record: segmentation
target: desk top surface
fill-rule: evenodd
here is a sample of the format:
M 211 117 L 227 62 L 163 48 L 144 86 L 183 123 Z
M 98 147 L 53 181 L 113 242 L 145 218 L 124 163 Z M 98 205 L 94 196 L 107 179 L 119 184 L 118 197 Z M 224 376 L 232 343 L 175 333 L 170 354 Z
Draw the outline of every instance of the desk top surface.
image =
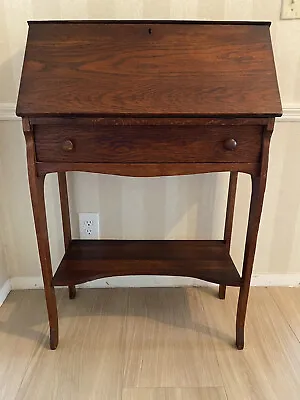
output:
M 17 108 L 17 116 L 150 116 L 162 117 L 195 116 L 199 117 L 224 116 L 245 117 L 278 116 L 282 113 L 268 23 L 185 22 L 117 21 L 37 21 L 30 22 Z

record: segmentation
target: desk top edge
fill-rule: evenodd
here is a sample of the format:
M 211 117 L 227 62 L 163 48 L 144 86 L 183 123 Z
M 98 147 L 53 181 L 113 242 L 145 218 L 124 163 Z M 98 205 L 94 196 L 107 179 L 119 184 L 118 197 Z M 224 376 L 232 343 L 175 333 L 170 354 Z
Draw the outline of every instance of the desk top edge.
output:
M 150 20 L 105 20 L 106 19 L 99 20 L 93 19 L 95 20 L 27 20 L 28 25 L 37 24 L 192 24 L 215 25 L 256 25 L 271 26 L 272 22 L 270 21 L 247 21 L 249 20 L 242 21 L 238 21 L 206 20 L 162 20 L 158 19 Z
M 226 117 L 221 118 L 217 117 L 202 118 L 194 117 L 190 118 L 180 117 L 173 118 L 163 117 L 129 117 L 123 118 L 119 116 L 113 117 L 81 116 L 74 117 L 70 116 L 64 117 L 39 116 L 35 117 L 27 116 L 22 119 L 24 120 L 28 120 L 31 125 L 59 125 L 63 124 L 74 125 L 96 125 L 119 126 L 180 126 L 216 126 L 229 125 L 233 126 L 250 125 L 258 125 L 265 126 L 275 121 L 275 117 L 260 117 L 240 118 L 235 116 L 230 118 Z
M 163 120 L 167 119 L 169 120 L 188 119 L 192 120 L 209 119 L 213 120 L 216 119 L 228 120 L 233 119 L 251 119 L 255 120 L 264 119 L 273 119 L 282 117 L 283 113 L 282 109 L 272 113 L 242 114 L 237 113 L 231 114 L 183 114 L 155 114 L 151 115 L 143 113 L 139 114 L 125 113 L 127 114 L 117 113 L 113 114 L 91 113 L 86 114 L 76 113 L 28 113 L 20 111 L 16 107 L 16 116 L 23 118 L 31 118 L 36 119 L 40 118 L 55 119 L 65 118 L 72 119 L 100 119 L 113 120 L 117 118 L 124 120 L 129 119 L 158 120 Z

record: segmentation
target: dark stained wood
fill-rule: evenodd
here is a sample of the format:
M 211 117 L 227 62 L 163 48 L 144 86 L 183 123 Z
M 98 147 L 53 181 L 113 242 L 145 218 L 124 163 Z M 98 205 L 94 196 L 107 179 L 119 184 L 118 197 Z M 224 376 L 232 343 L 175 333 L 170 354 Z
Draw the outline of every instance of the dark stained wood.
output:
M 227 251 L 223 241 L 177 241 L 173 240 L 149 241 L 143 240 L 137 241 L 127 240 L 123 241 L 119 240 L 73 240 L 66 253 L 53 279 L 53 285 L 58 286 L 83 283 L 95 279 L 107 277 L 129 275 L 168 275 L 194 277 L 216 283 L 228 284 L 232 286 L 240 286 L 240 277 Z
M 214 21 L 206 20 L 199 20 L 201 21 L 193 20 L 95 20 L 97 19 L 89 20 L 79 20 L 49 20 L 37 21 L 39 20 L 28 21 L 28 24 L 54 24 L 52 23 L 61 24 L 122 24 L 153 24 L 151 25 L 164 24 L 162 25 L 169 24 L 194 24 L 223 25 L 257 25 L 270 26 L 272 22 L 266 21 L 229 21 L 219 20 L 221 21 L 213 20 Z
M 268 124 L 269 118 L 205 118 L 203 117 L 199 118 L 195 117 L 191 118 L 169 117 L 170 118 L 161 117 L 157 118 L 150 116 L 147 118 L 140 118 L 142 117 L 134 118 L 129 117 L 123 118 L 115 118 L 111 117 L 107 118 L 83 117 L 36 117 L 38 118 L 32 117 L 29 120 L 32 125 L 65 125 L 72 126 L 76 125 L 83 126 L 89 125 L 98 126 L 111 126 L 115 127 L 122 126 L 164 126 L 168 127 L 173 126 L 195 126 L 197 127 L 205 125 L 212 126 L 244 126 L 242 125 L 256 126 L 260 125 L 264 126 Z
M 251 163 L 150 163 L 137 163 L 133 164 L 125 163 L 123 164 L 109 163 L 46 163 L 36 162 L 38 173 L 42 175 L 48 173 L 60 171 L 78 171 L 99 173 L 123 176 L 143 177 L 166 176 L 187 175 L 201 173 L 221 172 L 226 171 L 238 171 L 253 175 L 258 175 L 260 170 L 260 163 L 253 164 Z
M 66 173 L 64 172 L 58 172 L 58 179 L 59 189 L 61 208 L 62 224 L 63 228 L 64 238 L 65 249 L 67 250 L 68 247 L 71 240 L 71 235 L 70 216 L 69 212 L 68 191 L 67 186 Z
M 85 126 L 52 125 L 42 126 L 36 125 L 34 128 L 37 162 L 44 162 L 121 163 L 147 163 L 232 162 L 246 162 L 256 163 L 260 160 L 261 138 L 262 126 L 241 126 L 237 127 L 231 126 L 214 127 L 208 126 L 202 127 L 150 127 L 146 126 L 106 127 L 101 127 L 89 125 Z M 228 143 L 231 139 L 237 142 L 236 148 L 228 148 Z
M 66 176 L 66 172 L 58 172 L 58 179 L 60 199 L 61 209 L 62 222 L 64 237 L 65 251 L 67 249 L 71 240 L 71 234 L 70 217 L 69 210 L 68 193 Z M 73 300 L 76 296 L 76 290 L 75 286 L 69 286 L 69 298 Z
M 52 270 L 48 235 L 44 193 L 44 176 L 37 177 L 33 133 L 28 120 L 29 119 L 23 118 L 23 130 L 25 135 L 28 165 L 28 175 L 32 204 L 39 254 L 41 265 L 46 301 L 49 321 L 50 333 L 50 348 L 54 350 L 58 344 L 58 318 L 55 291 L 52 282 Z
M 227 204 L 226 216 L 224 234 L 224 238 L 226 247 L 229 253 L 230 249 L 231 239 L 232 235 L 232 231 L 234 211 L 236 193 L 238 172 L 230 172 L 229 186 Z M 221 285 L 219 288 L 219 299 L 225 299 L 226 291 L 226 286 Z
M 226 293 L 226 285 L 219 285 L 219 292 L 218 294 L 220 299 L 223 300 L 225 299 Z
M 226 216 L 224 232 L 224 238 L 227 250 L 229 251 L 231 242 L 232 232 L 233 223 L 234 211 L 236 192 L 237 188 L 237 184 L 238 172 L 230 172 L 229 186 L 227 204 Z
M 76 286 L 74 285 L 70 285 L 68 286 L 69 294 L 69 299 L 71 299 L 71 300 L 76 298 Z
M 23 125 L 27 146 L 28 172 L 39 251 L 44 282 L 50 329 L 50 348 L 56 348 L 58 341 L 57 307 L 53 285 L 68 285 L 70 298 L 75 297 L 75 284 L 103 277 L 142 274 L 190 276 L 219 284 L 219 297 L 225 298 L 226 285 L 240 286 L 236 325 L 236 343 L 238 350 L 244 347 L 244 329 L 251 276 L 266 180 L 269 146 L 275 118 L 282 113 L 274 63 L 268 23 L 235 22 L 115 21 L 45 21 L 30 23 L 17 107 L 17 114 L 23 117 Z M 80 171 L 138 177 L 165 176 L 227 171 L 231 171 L 224 236 L 224 241 L 71 241 L 66 171 Z M 252 192 L 242 276 L 240 277 L 229 254 L 237 178 L 238 171 L 251 174 Z M 58 171 L 63 225 L 66 253 L 54 277 L 52 275 L 44 196 L 44 176 Z
M 281 106 L 272 51 L 269 28 L 269 24 L 232 24 L 182 23 L 164 24 L 152 22 L 110 23 L 59 23 L 30 23 L 22 76 L 17 107 L 17 115 L 24 116 L 92 115 L 97 116 L 211 116 L 268 117 L 281 115 Z
M 236 324 L 236 345 L 239 350 L 244 349 L 244 331 L 247 305 L 254 259 L 261 214 L 266 184 L 268 164 L 269 150 L 270 141 L 274 126 L 274 121 L 273 119 L 265 129 L 263 143 L 263 150 L 260 176 L 256 177 L 252 177 L 252 190 L 248 224 L 245 248 L 241 285 L 238 302 Z
M 239 139 L 237 138 L 230 138 L 226 139 L 223 143 L 224 150 L 225 149 L 231 151 L 235 150 L 236 149 L 238 144 L 236 139 Z

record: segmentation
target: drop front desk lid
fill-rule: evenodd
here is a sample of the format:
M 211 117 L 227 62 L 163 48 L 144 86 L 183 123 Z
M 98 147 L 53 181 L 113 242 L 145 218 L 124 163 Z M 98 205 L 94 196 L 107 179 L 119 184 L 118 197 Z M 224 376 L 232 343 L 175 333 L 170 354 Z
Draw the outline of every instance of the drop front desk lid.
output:
M 29 29 L 17 107 L 17 116 L 91 116 L 95 117 L 124 116 L 171 116 L 219 117 L 224 116 L 247 117 L 278 116 L 282 113 L 269 29 L 270 24 L 266 22 L 231 22 L 93 21 L 29 21 Z

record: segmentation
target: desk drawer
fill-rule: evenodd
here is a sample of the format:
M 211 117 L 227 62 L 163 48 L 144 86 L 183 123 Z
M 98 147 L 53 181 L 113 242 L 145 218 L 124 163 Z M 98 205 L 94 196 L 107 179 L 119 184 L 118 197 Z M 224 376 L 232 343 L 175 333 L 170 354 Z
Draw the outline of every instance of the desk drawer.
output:
M 123 163 L 180 163 L 203 162 L 247 162 L 252 163 L 260 161 L 262 126 L 129 126 L 102 126 L 88 125 L 38 125 L 34 126 L 37 161 L 42 162 Z

